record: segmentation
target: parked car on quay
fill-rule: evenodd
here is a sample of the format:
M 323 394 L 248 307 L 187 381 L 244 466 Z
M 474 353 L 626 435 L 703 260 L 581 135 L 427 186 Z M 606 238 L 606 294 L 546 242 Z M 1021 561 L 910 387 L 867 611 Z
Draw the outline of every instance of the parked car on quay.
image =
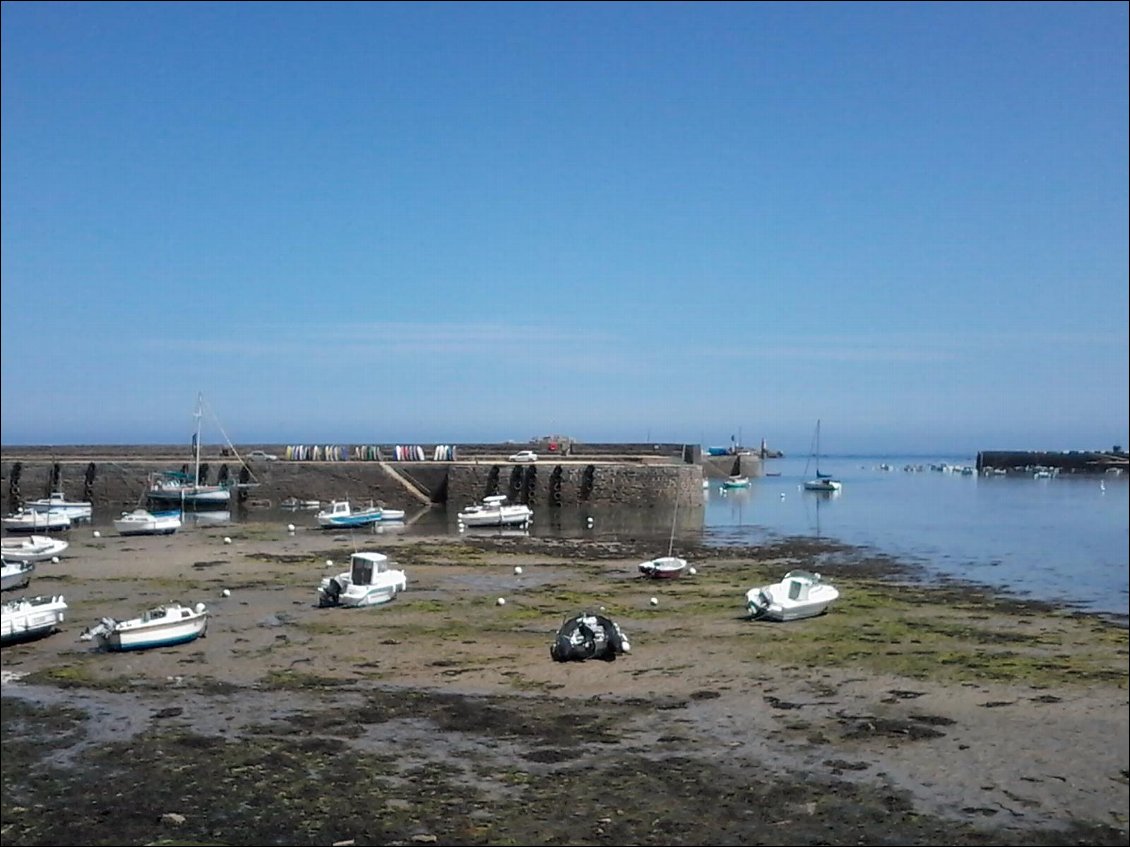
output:
M 538 456 L 533 450 L 523 450 L 508 457 L 509 461 L 517 463 L 532 463 L 538 461 Z

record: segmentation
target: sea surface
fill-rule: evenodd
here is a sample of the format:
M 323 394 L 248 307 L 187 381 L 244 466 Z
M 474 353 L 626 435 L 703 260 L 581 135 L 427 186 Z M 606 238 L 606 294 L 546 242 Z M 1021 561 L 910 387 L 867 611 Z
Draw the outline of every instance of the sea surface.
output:
M 704 525 L 705 540 L 721 543 L 750 542 L 784 536 L 817 536 L 880 551 L 921 566 L 927 576 L 966 581 L 990 587 L 1005 596 L 1050 601 L 1083 611 L 1127 615 L 1130 565 L 1130 508 L 1127 476 L 1060 475 L 1041 479 L 1029 474 L 988 476 L 933 469 L 974 465 L 975 457 L 831 456 L 821 458 L 821 471 L 834 474 L 844 485 L 841 491 L 832 495 L 802 490 L 807 464 L 803 458 L 765 461 L 766 476 L 752 480 L 749 490 L 724 491 L 715 483 L 707 492 Z
M 703 491 L 705 507 L 667 510 L 628 508 L 537 508 L 528 535 L 646 542 L 659 556 L 690 542 L 714 546 L 751 546 L 786 537 L 818 537 L 868 549 L 916 565 L 925 580 L 960 580 L 984 586 L 1005 596 L 1053 602 L 1078 611 L 1124 616 L 1128 614 L 1130 559 L 1130 509 L 1128 476 L 1063 475 L 1039 479 L 1030 474 L 987 476 L 934 469 L 974 465 L 974 456 L 837 456 L 821 458 L 821 471 L 833 473 L 844 485 L 836 495 L 804 491 L 801 483 L 815 474 L 803 457 L 766 460 L 766 476 L 753 478 L 748 489 L 724 490 L 716 479 Z M 276 521 L 285 530 L 318 531 L 314 511 L 273 509 L 216 514 L 204 512 L 186 515 L 186 530 L 215 521 Z M 424 535 L 460 534 L 457 519 L 442 508 L 424 508 L 407 514 L 405 522 L 352 531 L 354 535 L 397 533 Z M 501 534 L 497 529 L 465 530 L 477 534 Z M 328 532 L 327 545 L 341 533 Z

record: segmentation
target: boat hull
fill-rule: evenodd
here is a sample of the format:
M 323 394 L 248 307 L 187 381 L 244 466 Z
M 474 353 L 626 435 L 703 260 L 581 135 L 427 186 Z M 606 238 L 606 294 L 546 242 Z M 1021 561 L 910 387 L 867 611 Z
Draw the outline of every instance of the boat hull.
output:
M 121 536 L 166 535 L 175 533 L 182 525 L 182 519 L 179 512 L 164 513 L 153 513 L 143 510 L 136 510 L 132 513 L 127 514 L 113 522 L 116 530 Z
M 54 511 L 46 512 L 26 511 L 3 518 L 0 522 L 6 531 L 16 534 L 22 533 L 33 534 L 39 532 L 68 530 L 72 525 L 72 521 L 67 515 Z
M 838 589 L 820 579 L 819 574 L 813 574 L 803 571 L 792 571 L 779 583 L 752 588 L 746 592 L 746 607 L 752 619 L 780 622 L 786 622 L 815 617 L 826 613 L 830 607 L 840 597 Z
M 80 640 L 95 640 L 100 648 L 116 652 L 125 652 L 175 646 L 193 641 L 207 634 L 208 613 L 204 604 L 198 603 L 194 609 L 178 604 L 154 608 L 138 618 L 119 621 L 107 618 L 97 625 L 84 632 Z
M 69 542 L 64 539 L 35 535 L 34 534 L 2 540 L 2 552 L 3 558 L 9 561 L 19 561 L 34 562 L 48 560 L 60 554 L 68 548 Z
M 0 591 L 17 590 L 28 586 L 35 571 L 35 562 L 13 562 L 5 561 L 0 576 Z
M 684 558 L 667 556 L 640 563 L 638 568 L 642 576 L 653 579 L 669 579 L 676 578 L 682 575 L 686 569 L 688 564 Z
M 21 643 L 38 639 L 51 634 L 56 631 L 64 620 L 67 607 L 62 596 L 48 597 L 23 598 L 4 604 L 0 620 L 0 644 L 8 644 Z

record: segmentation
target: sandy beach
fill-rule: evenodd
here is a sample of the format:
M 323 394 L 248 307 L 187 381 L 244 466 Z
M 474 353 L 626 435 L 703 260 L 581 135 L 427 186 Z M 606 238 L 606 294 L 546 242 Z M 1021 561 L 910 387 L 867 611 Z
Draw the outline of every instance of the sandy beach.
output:
M 77 528 L 61 561 L 41 563 L 27 594 L 64 594 L 70 611 L 61 632 L 3 650 L 3 844 L 414 844 L 1126 844 L 1128 804 L 1127 631 L 1124 624 L 996 598 L 968 586 L 920 586 L 899 563 L 827 544 L 787 543 L 761 548 L 688 551 L 697 573 L 674 580 L 645 580 L 635 566 L 656 552 L 624 544 L 530 538 L 359 536 L 249 522 L 142 539 Z M 206 637 L 179 647 L 125 654 L 101 653 L 78 635 L 105 615 L 124 618 L 170 600 L 206 603 L 212 613 Z M 408 590 L 387 606 L 367 609 L 317 608 L 314 591 L 321 577 L 342 571 L 353 549 L 386 551 L 408 574 Z M 826 616 L 785 624 L 750 621 L 742 609 L 745 589 L 776 580 L 792 567 L 817 568 L 839 587 L 843 596 Z M 548 649 L 564 616 L 581 608 L 602 609 L 630 635 L 633 651 L 614 662 L 554 663 Z

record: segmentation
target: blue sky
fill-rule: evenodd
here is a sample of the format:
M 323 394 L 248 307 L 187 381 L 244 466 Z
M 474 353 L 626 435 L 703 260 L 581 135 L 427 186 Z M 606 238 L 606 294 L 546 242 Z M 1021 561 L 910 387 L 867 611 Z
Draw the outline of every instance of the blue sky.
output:
M 583 441 L 666 441 L 728 445 L 730 437 L 806 454 L 818 418 L 824 453 L 973 453 L 982 449 L 1095 449 L 1128 444 L 1128 5 L 1124 3 L 187 3 L 2 3 L 2 363 L 3 444 L 187 443 L 199 391 L 235 443 L 453 443 L 566 434 Z

